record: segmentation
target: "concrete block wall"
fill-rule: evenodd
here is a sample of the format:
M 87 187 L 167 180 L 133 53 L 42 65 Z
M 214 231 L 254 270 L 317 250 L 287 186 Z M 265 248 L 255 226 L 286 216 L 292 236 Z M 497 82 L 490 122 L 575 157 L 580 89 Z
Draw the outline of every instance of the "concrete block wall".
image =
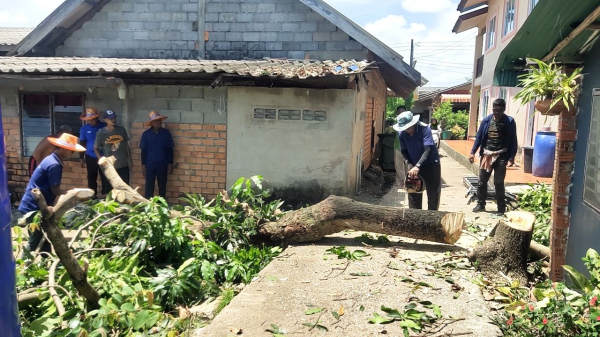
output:
M 206 43 L 206 59 L 261 59 L 266 57 L 275 58 L 304 59 L 355 59 L 362 60 L 366 58 L 366 53 L 364 47 L 328 21 L 298 0 L 267 0 L 259 2 L 255 0 L 207 0 L 205 17 L 206 23 L 206 29 L 209 33 L 209 39 Z
M 112 0 L 61 45 L 56 50 L 56 56 L 146 58 L 169 59 L 198 59 L 198 50 L 197 45 L 200 35 L 194 28 L 195 24 L 198 20 L 199 7 L 198 0 L 147 0 L 143 1 L 129 0 Z
M 227 105 L 227 89 L 192 86 L 139 86 L 129 87 L 129 117 L 132 123 L 130 129 L 133 160 L 137 167 L 132 174 L 132 186 L 142 188 L 146 185 L 141 169 L 141 151 L 138 146 L 142 133 L 148 129 L 144 124 L 148 119 L 149 111 L 158 110 L 161 115 L 170 117 L 164 122 L 164 127 L 171 131 L 175 143 L 174 160 L 174 173 L 168 178 L 167 199 L 169 203 L 178 203 L 179 199 L 187 193 L 201 194 L 208 199 L 213 198 L 226 187 Z

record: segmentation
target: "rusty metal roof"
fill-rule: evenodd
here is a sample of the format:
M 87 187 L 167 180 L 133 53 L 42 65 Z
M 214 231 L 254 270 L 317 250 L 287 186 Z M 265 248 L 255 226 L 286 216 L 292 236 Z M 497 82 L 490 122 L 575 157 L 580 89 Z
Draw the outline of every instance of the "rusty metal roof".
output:
M 10 46 L 18 44 L 21 40 L 27 36 L 34 28 L 22 28 L 4 27 L 0 27 L 0 46 Z
M 105 58 L 59 57 L 0 57 L 0 74 L 52 74 L 101 72 L 106 73 L 223 73 L 245 76 L 256 77 L 264 76 L 300 79 L 333 75 L 344 75 L 362 72 L 371 64 L 366 61 L 342 60 L 337 61 L 291 60 L 276 60 L 272 59 L 239 61 L 229 60 L 186 60 L 164 59 L 139 59 Z

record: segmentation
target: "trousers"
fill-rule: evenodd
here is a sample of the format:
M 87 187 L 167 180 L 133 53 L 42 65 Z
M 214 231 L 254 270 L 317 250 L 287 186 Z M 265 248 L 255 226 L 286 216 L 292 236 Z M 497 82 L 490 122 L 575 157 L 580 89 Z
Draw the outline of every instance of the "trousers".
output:
M 489 173 L 485 169 L 480 169 L 479 176 L 479 184 L 477 194 L 478 200 L 478 204 L 484 206 L 486 205 L 487 195 L 487 185 L 493 171 L 494 177 L 494 184 L 496 195 L 496 201 L 500 212 L 506 211 L 505 190 L 505 180 L 507 168 L 507 160 L 498 158 L 492 165 L 492 169 Z
M 168 164 L 158 164 L 156 165 L 147 165 L 146 169 L 145 186 L 145 197 L 148 199 L 154 197 L 155 182 L 158 181 L 159 196 L 166 198 L 166 191 L 168 176 Z
M 428 210 L 438 210 L 439 208 L 441 191 L 441 167 L 440 162 L 421 167 L 419 174 L 425 183 L 428 199 Z M 414 209 L 422 209 L 423 195 L 422 193 L 408 193 L 409 208 Z
M 97 179 L 99 174 L 100 174 L 102 185 L 101 191 L 103 195 L 107 194 L 110 190 L 109 184 L 104 174 L 100 169 L 98 163 L 99 159 L 91 157 L 92 156 L 85 155 L 85 161 L 87 170 L 87 174 L 88 188 L 92 189 L 96 195 L 98 188 Z

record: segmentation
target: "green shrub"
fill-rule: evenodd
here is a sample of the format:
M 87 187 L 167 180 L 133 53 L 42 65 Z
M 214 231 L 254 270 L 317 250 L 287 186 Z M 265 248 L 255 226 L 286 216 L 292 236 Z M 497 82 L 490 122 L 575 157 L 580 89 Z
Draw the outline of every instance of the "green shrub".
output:
M 534 226 L 533 240 L 544 245 L 549 246 L 551 223 L 552 202 L 553 196 L 553 192 L 550 186 L 542 183 L 543 184 L 529 184 L 531 188 L 518 195 L 518 201 L 520 209 L 534 213 L 536 217 L 536 222 Z
M 435 106 L 433 113 L 433 117 L 437 119 L 440 127 L 444 130 L 452 130 L 455 126 L 459 126 L 461 128 L 466 131 L 468 128 L 469 116 L 468 112 L 464 110 L 453 112 L 452 107 L 452 103 L 448 102 L 444 102 Z
M 517 336 L 521 337 L 538 336 L 598 336 L 600 331 L 600 303 L 598 299 L 600 295 L 600 257 L 595 250 L 589 249 L 583 260 L 592 278 L 587 278 L 570 266 L 563 266 L 574 285 L 572 290 L 563 283 L 553 283 L 549 281 L 538 284 L 530 291 L 520 291 L 513 287 L 500 288 L 510 302 L 504 312 L 492 318 L 492 322 L 500 328 L 504 336 Z M 531 295 L 535 300 L 530 300 Z

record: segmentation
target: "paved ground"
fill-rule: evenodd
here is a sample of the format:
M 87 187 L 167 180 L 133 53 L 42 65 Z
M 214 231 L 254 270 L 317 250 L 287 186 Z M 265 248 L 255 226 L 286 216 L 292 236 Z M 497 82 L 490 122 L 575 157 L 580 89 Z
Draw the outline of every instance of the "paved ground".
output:
M 382 305 L 401 310 L 411 301 L 430 301 L 440 306 L 443 316 L 439 323 L 420 333 L 411 332 L 411 336 L 440 336 L 459 335 L 482 336 L 500 336 L 499 330 L 488 323 L 491 313 L 480 291 L 470 280 L 477 276 L 473 269 L 450 269 L 446 265 L 450 263 L 469 268 L 463 257 L 466 249 L 476 244 L 477 240 L 464 234 L 456 246 L 436 244 L 395 237 L 388 238 L 392 241 L 391 246 L 366 246 L 354 239 L 364 234 L 359 232 L 346 232 L 331 236 L 317 243 L 288 247 L 281 256 L 264 269 L 256 280 L 247 286 L 215 319 L 209 326 L 196 332 L 196 336 L 272 336 L 267 330 L 273 324 L 286 331 L 287 335 L 344 336 L 378 336 L 382 334 L 393 336 L 403 336 L 398 322 L 386 325 L 369 324 L 368 320 L 375 313 L 385 315 L 380 309 Z M 462 184 L 462 177 L 471 173 L 449 157 L 442 157 L 443 181 L 441 210 L 467 212 L 473 205 L 466 206 L 465 190 Z M 349 263 L 334 256 L 325 254 L 328 248 L 342 245 L 352 251 L 358 249 L 366 250 L 370 255 L 359 261 Z M 396 184 L 383 198 L 373 198 L 372 193 L 362 193 L 357 199 L 379 204 L 401 206 L 404 200 Z M 314 325 L 317 321 L 330 332 L 304 326 L 305 322 Z M 321 312 L 306 316 L 306 311 L 312 308 L 325 308 Z M 467 213 L 467 222 L 475 221 L 475 216 Z M 339 320 L 331 313 L 335 312 L 340 316 Z M 429 285 L 417 286 L 420 281 Z M 367 185 L 365 189 L 374 188 Z

